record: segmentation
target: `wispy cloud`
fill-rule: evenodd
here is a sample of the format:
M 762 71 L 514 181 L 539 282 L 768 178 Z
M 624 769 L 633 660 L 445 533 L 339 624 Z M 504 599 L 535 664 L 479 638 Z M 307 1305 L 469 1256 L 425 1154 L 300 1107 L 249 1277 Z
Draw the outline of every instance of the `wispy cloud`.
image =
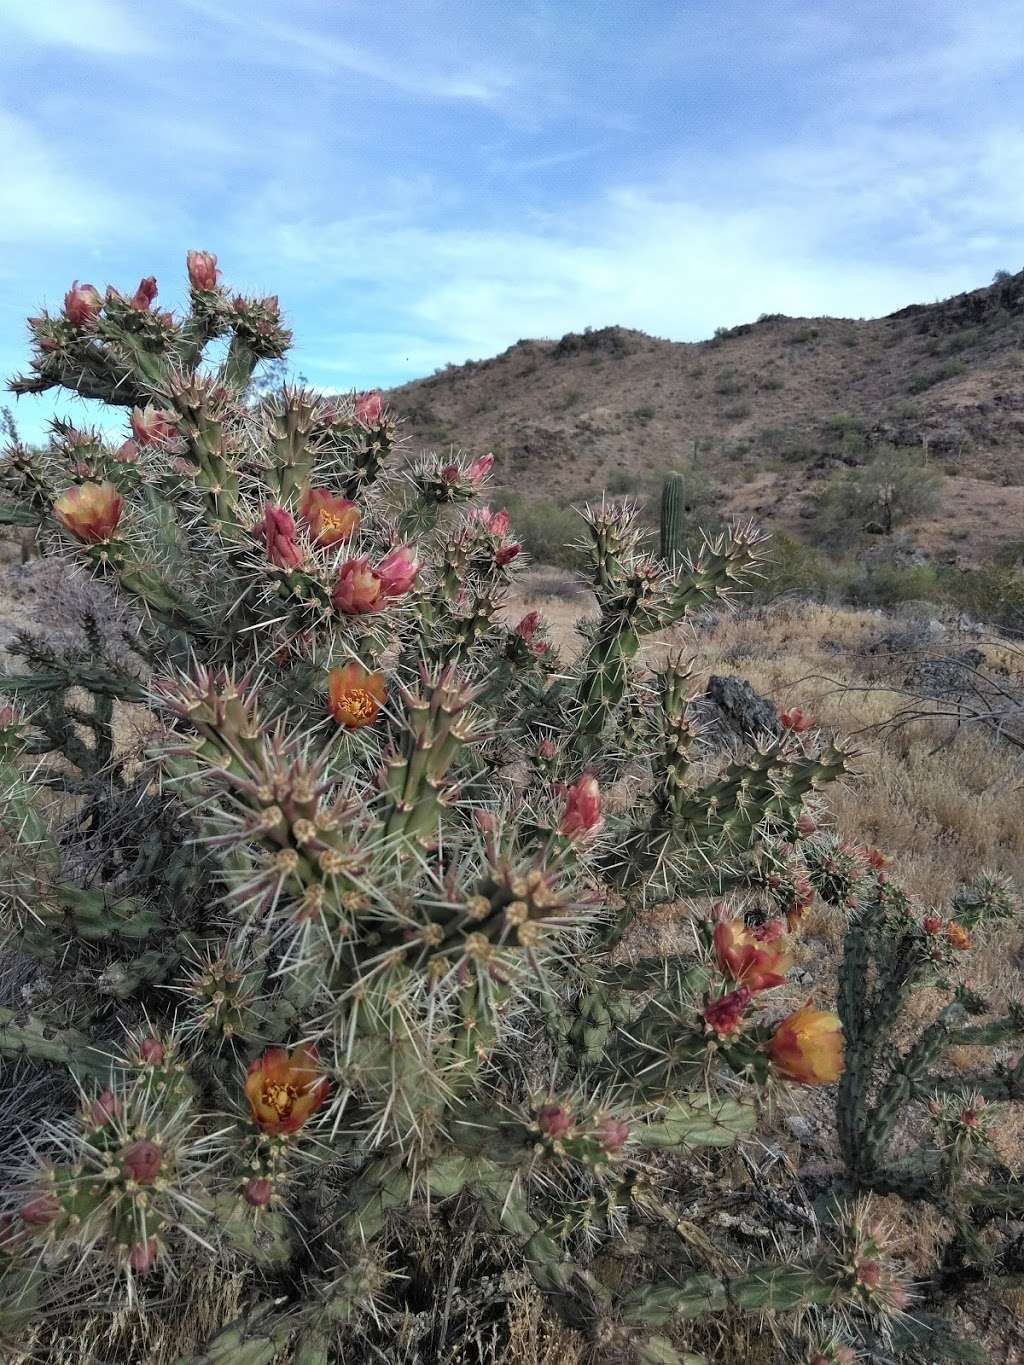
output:
M 124 56 L 144 53 L 152 49 L 152 43 L 136 15 L 116 0 L 5 0 L 0 16 L 0 33 L 48 46 L 71 47 L 93 55 Z
M 320 29 L 309 29 L 295 22 L 284 22 L 259 12 L 232 10 L 206 0 L 180 0 L 186 8 L 237 33 L 246 33 L 258 42 L 262 60 L 271 64 L 301 65 L 308 70 L 322 74 L 347 72 L 415 96 L 486 104 L 506 95 L 514 82 L 514 77 L 495 68 L 456 70 L 446 74 L 429 65 L 409 66 L 393 54 L 377 53 Z

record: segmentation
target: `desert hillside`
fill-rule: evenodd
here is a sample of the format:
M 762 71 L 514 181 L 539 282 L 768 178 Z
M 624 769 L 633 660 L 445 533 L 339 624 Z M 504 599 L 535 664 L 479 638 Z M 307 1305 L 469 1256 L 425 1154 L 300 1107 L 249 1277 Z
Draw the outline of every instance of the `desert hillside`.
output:
M 967 568 L 986 562 L 1024 535 L 1024 271 L 977 290 L 935 303 L 910 305 L 886 317 L 866 320 L 765 316 L 697 343 L 670 342 L 615 326 L 549 340 L 522 340 L 492 359 L 454 366 L 391 391 L 391 402 L 404 417 L 412 451 L 455 446 L 496 454 L 498 481 L 525 497 L 576 501 L 611 491 L 649 493 L 667 467 L 697 466 L 708 481 L 721 514 L 748 516 L 814 544 L 816 503 L 829 480 L 888 445 L 908 452 L 939 477 L 939 504 L 912 525 L 914 544 L 932 560 Z

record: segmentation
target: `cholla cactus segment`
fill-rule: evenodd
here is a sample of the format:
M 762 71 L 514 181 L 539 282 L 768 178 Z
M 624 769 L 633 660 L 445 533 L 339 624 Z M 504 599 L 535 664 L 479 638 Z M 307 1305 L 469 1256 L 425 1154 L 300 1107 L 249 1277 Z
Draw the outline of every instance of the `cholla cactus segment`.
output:
M 542 620 L 509 598 L 524 555 L 507 510 L 484 503 L 492 459 L 451 455 L 399 462 L 400 424 L 381 391 L 325 396 L 293 384 L 257 396 L 252 374 L 290 342 L 277 298 L 235 296 L 211 252 L 191 251 L 184 314 L 164 312 L 152 277 L 128 293 L 73 283 L 61 313 L 32 320 L 32 371 L 17 391 L 63 388 L 123 410 L 122 432 L 57 424 L 45 451 L 11 445 L 0 468 L 5 521 L 35 525 L 47 548 L 86 566 L 117 611 L 118 650 L 90 618 L 75 649 L 39 639 L 27 649 L 28 670 L 0 683 L 20 706 L 0 711 L 0 923 L 33 1008 L 0 1010 L 0 1048 L 68 1110 L 63 1120 L 25 1118 L 26 1135 L 43 1157 L 7 1195 L 0 1244 L 24 1303 L 46 1304 L 85 1269 L 99 1287 L 116 1275 L 146 1310 L 165 1277 L 239 1274 L 240 1317 L 216 1330 L 199 1360 L 321 1362 L 398 1349 L 394 1323 L 410 1320 L 402 1277 L 386 1269 L 427 1220 L 467 1213 L 587 1339 L 646 1361 L 678 1359 L 663 1325 L 721 1311 L 894 1304 L 889 1263 L 867 1247 L 810 1249 L 803 1260 L 718 1270 L 714 1200 L 673 1215 L 658 1192 L 669 1162 L 748 1140 L 759 1124 L 758 1098 L 791 1083 L 835 1083 L 839 1036 L 825 999 L 804 1007 L 789 991 L 809 886 L 850 913 L 840 1003 L 847 1066 L 837 1087 L 852 1181 L 961 1200 L 957 1207 L 1017 1206 L 1013 1181 L 985 1181 L 984 1153 L 940 1069 L 946 1044 L 1017 1040 L 1017 1014 L 983 1021 L 981 1004 L 964 992 L 898 1064 L 886 1041 L 913 984 L 952 978 L 981 919 L 965 897 L 930 921 L 888 868 L 818 832 L 824 789 L 848 770 L 852 754 L 791 711 L 783 732 L 720 764 L 705 750 L 689 699 L 701 690 L 698 663 L 672 659 L 653 683 L 643 669 L 643 642 L 739 588 L 758 567 L 759 536 L 737 527 L 670 564 L 647 553 L 634 506 L 608 503 L 583 513 L 599 610 L 578 661 L 560 657 Z M 653 901 L 703 895 L 676 957 L 639 957 L 629 928 Z M 938 1103 L 937 1136 L 963 1158 L 901 1167 L 889 1151 L 901 1105 Z M 601 1282 L 600 1258 L 619 1243 L 638 1248 L 650 1227 L 684 1228 L 693 1212 L 694 1240 L 629 1258 L 620 1295 Z M 1020 1095 L 1019 1065 L 970 1079 L 973 1108 Z M 146 711 L 146 754 L 123 753 L 113 722 L 115 702 Z M 1009 902 L 993 882 L 976 894 L 990 914 Z

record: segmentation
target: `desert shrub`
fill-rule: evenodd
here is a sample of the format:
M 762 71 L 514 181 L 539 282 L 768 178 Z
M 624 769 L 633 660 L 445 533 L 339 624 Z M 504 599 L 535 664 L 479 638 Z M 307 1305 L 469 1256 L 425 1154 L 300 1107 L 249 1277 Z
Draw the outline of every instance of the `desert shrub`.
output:
M 108 586 L 128 619 L 115 648 L 88 629 L 72 651 L 30 632 L 19 644 L 30 668 L 2 679 L 16 703 L 0 715 L 0 873 L 9 1003 L 0 1010 L 0 1056 L 14 1060 L 5 1104 L 27 1149 L 5 1176 L 0 1241 L 0 1329 L 6 1349 L 65 1350 L 91 1308 L 124 1325 L 167 1313 L 171 1287 L 233 1279 L 239 1317 L 214 1331 L 193 1364 L 395 1358 L 433 1300 L 428 1359 L 466 1354 L 463 1281 L 498 1330 L 502 1264 L 527 1275 L 598 1360 L 681 1363 L 701 1322 L 725 1314 L 797 1313 L 783 1343 L 799 1359 L 879 1341 L 906 1361 L 955 1338 L 910 1296 L 861 1190 L 885 1190 L 955 1209 L 962 1240 L 990 1208 L 1018 1209 L 1021 1186 L 988 1171 L 963 1099 L 936 1055 L 941 1042 L 1004 1043 L 1024 1032 L 1016 1015 L 987 1021 L 984 1002 L 960 992 L 904 1060 L 893 1050 L 891 1024 L 916 986 L 943 987 L 976 922 L 1013 909 L 1007 889 L 989 880 L 965 890 L 948 917 L 922 916 L 874 854 L 819 834 L 821 790 L 848 771 L 850 753 L 796 707 L 747 751 L 717 764 L 698 747 L 691 667 L 671 658 L 652 678 L 635 667 L 640 641 L 694 617 L 751 576 L 761 551 L 750 528 L 730 528 L 672 568 L 647 556 L 633 507 L 603 504 L 582 517 L 586 572 L 599 609 L 577 661 L 560 660 L 535 612 L 509 627 L 500 616 L 521 551 L 506 512 L 483 504 L 491 458 L 395 462 L 395 421 L 378 392 L 327 398 L 290 386 L 252 406 L 247 391 L 255 364 L 288 348 L 276 298 L 229 298 L 208 253 L 189 253 L 190 309 L 184 317 L 153 311 L 153 279 L 129 296 L 73 285 L 61 315 L 33 318 L 33 367 L 16 392 L 68 389 L 131 412 L 128 442 L 62 426 L 41 455 L 12 443 L 2 469 L 3 521 L 34 525 L 48 550 L 75 558 Z M 724 1163 L 699 1165 L 756 1129 L 757 1100 L 785 1084 L 832 1085 L 842 1077 L 837 1110 L 846 1168 L 813 1220 L 792 1200 L 772 1204 L 774 1249 L 762 1258 L 737 1237 L 721 1251 Z M 801 919 L 816 894 L 849 926 L 840 1008 L 850 1041 L 847 1071 L 838 1016 L 785 993 Z M 647 906 L 693 897 L 690 944 L 666 959 L 626 939 Z M 891 1150 L 900 1103 L 922 1106 L 929 1091 L 945 1097 L 937 1143 L 901 1167 Z M 132 755 L 117 755 L 114 706 L 140 707 L 150 739 Z M 1019 1067 L 971 1074 L 984 1102 L 1016 1102 Z M 424 1275 L 423 1229 L 460 1248 L 447 1274 Z M 223 363 L 203 369 L 208 343 L 227 341 Z M 628 800 L 608 799 L 628 776 Z
M 887 535 L 916 518 L 928 514 L 938 505 L 942 477 L 924 462 L 919 451 L 890 448 L 880 449 L 870 462 L 832 479 L 826 486 L 818 507 L 816 519 L 820 534 L 829 544 L 840 547 L 852 544 L 867 533 Z
M 579 540 L 579 516 L 568 506 L 543 498 L 531 500 L 518 494 L 510 493 L 502 499 L 513 519 L 525 550 L 538 563 L 576 569 L 580 564 L 580 553 L 575 547 Z M 580 497 L 580 504 L 587 499 Z
M 767 602 L 788 594 L 826 600 L 833 594 L 838 577 L 835 568 L 821 551 L 784 532 L 780 531 L 773 534 L 755 580 L 751 586 L 751 599 L 757 602 Z
M 907 385 L 907 391 L 912 394 L 920 393 L 946 380 L 960 376 L 966 372 L 966 365 L 961 359 L 951 358 L 942 364 L 927 371 L 919 371 L 910 376 Z

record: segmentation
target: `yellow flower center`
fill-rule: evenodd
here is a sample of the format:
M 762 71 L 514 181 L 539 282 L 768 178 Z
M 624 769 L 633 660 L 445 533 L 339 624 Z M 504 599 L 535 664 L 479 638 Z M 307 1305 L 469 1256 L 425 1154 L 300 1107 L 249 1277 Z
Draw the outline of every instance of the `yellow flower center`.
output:
M 290 1115 L 294 1102 L 298 1095 L 297 1089 L 290 1084 L 270 1083 L 264 1086 L 263 1099 L 274 1108 L 280 1118 Z
M 356 725 L 365 723 L 373 719 L 377 708 L 377 702 L 364 688 L 354 687 L 344 694 L 339 703 L 339 709 L 348 721 Z
M 319 536 L 330 535 L 347 528 L 348 520 L 347 514 L 343 515 L 327 510 L 321 510 L 319 517 Z

